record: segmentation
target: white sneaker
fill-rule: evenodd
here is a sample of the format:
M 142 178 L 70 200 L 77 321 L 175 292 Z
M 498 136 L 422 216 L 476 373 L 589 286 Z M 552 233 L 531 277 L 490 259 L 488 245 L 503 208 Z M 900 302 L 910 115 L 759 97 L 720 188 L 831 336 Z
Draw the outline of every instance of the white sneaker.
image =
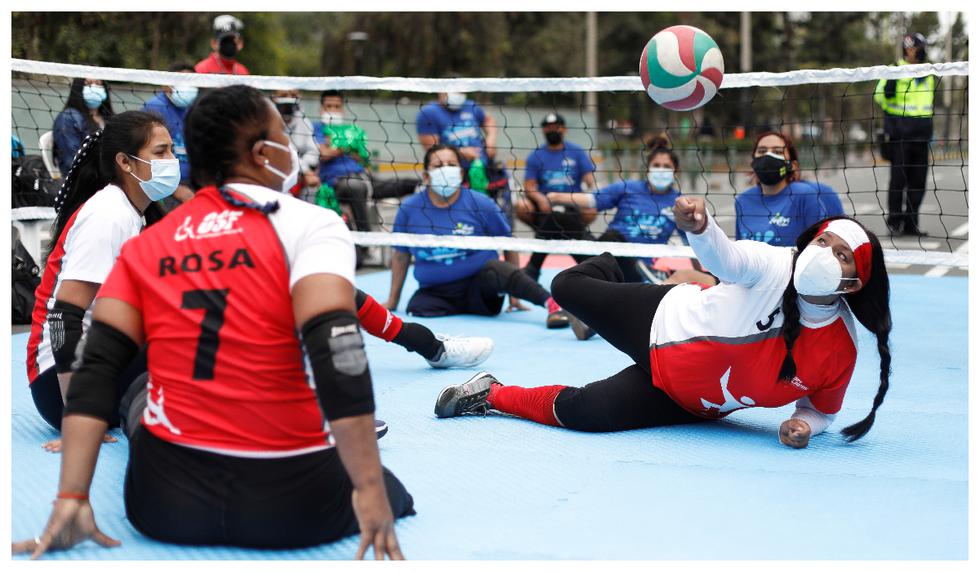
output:
M 437 361 L 427 360 L 431 367 L 440 369 L 454 367 L 474 367 L 485 361 L 491 355 L 494 345 L 493 340 L 485 337 L 455 337 L 436 333 L 436 338 L 443 342 L 444 348 L 442 356 Z

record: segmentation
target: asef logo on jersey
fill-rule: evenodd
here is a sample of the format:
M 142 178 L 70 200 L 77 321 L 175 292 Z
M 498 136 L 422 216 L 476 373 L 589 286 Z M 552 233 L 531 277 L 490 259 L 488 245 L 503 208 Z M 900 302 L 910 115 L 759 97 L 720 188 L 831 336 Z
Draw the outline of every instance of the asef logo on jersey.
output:
M 175 232 L 174 239 L 179 242 L 188 239 L 201 239 L 239 233 L 244 229 L 234 227 L 236 222 L 243 214 L 243 211 L 224 210 L 220 212 L 211 212 L 206 215 L 195 229 L 191 216 L 187 216 Z

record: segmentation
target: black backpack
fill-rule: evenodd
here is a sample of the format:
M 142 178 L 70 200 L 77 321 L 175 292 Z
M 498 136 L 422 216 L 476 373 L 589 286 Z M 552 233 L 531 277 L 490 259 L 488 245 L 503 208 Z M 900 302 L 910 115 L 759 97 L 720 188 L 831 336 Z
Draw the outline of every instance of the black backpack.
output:
M 40 270 L 28 251 L 16 236 L 12 244 L 12 324 L 31 324 L 35 300 L 35 291 L 40 283 Z
M 54 206 L 54 201 L 61 184 L 52 178 L 46 167 L 42 158 L 37 155 L 29 155 L 13 160 L 12 199 L 12 208 L 37 206 L 44 207 Z

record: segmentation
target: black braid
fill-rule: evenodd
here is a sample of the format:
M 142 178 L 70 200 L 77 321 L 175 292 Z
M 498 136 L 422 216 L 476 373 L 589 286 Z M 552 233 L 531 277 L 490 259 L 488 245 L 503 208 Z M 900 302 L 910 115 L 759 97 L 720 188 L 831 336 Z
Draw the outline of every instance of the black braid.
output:
M 97 149 L 93 154 L 92 150 L 101 140 L 104 131 L 100 129 L 85 137 L 81 145 L 75 154 L 70 168 L 58 192 L 54 202 L 54 207 L 56 212 L 60 212 L 64 204 L 66 199 L 74 185 L 84 164 L 88 161 L 89 157 L 95 157 L 97 161 L 99 154 Z
M 791 276 L 783 295 L 781 308 L 784 318 L 782 329 L 782 334 L 787 352 L 779 373 L 779 380 L 790 382 L 796 375 L 797 369 L 793 355 L 793 348 L 801 330 L 799 307 L 797 301 L 797 292 Z M 795 261 L 800 252 L 796 252 L 793 259 L 793 266 L 795 269 Z
M 258 211 L 267 216 L 279 210 L 280 205 L 278 200 L 272 201 L 268 203 L 260 203 L 253 201 L 242 200 L 235 197 L 230 193 L 227 186 L 223 185 L 218 187 L 219 192 L 224 200 L 233 206 L 253 209 Z

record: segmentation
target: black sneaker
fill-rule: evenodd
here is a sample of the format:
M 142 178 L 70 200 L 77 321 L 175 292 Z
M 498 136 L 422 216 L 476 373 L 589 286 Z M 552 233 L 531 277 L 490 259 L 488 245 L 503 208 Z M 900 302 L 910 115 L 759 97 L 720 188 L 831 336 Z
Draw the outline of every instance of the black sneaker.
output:
M 487 372 L 480 372 L 463 384 L 450 386 L 442 390 L 437 398 L 434 410 L 435 415 L 439 418 L 448 418 L 468 414 L 477 414 L 484 415 L 489 411 L 490 407 L 487 399 L 490 392 L 491 385 L 500 381 Z
M 376 439 L 379 440 L 386 435 L 389 429 L 387 423 L 381 420 L 376 419 L 375 422 Z
M 574 334 L 578 340 L 588 340 L 596 334 L 595 330 L 590 327 L 575 316 L 569 313 L 570 324 Z

